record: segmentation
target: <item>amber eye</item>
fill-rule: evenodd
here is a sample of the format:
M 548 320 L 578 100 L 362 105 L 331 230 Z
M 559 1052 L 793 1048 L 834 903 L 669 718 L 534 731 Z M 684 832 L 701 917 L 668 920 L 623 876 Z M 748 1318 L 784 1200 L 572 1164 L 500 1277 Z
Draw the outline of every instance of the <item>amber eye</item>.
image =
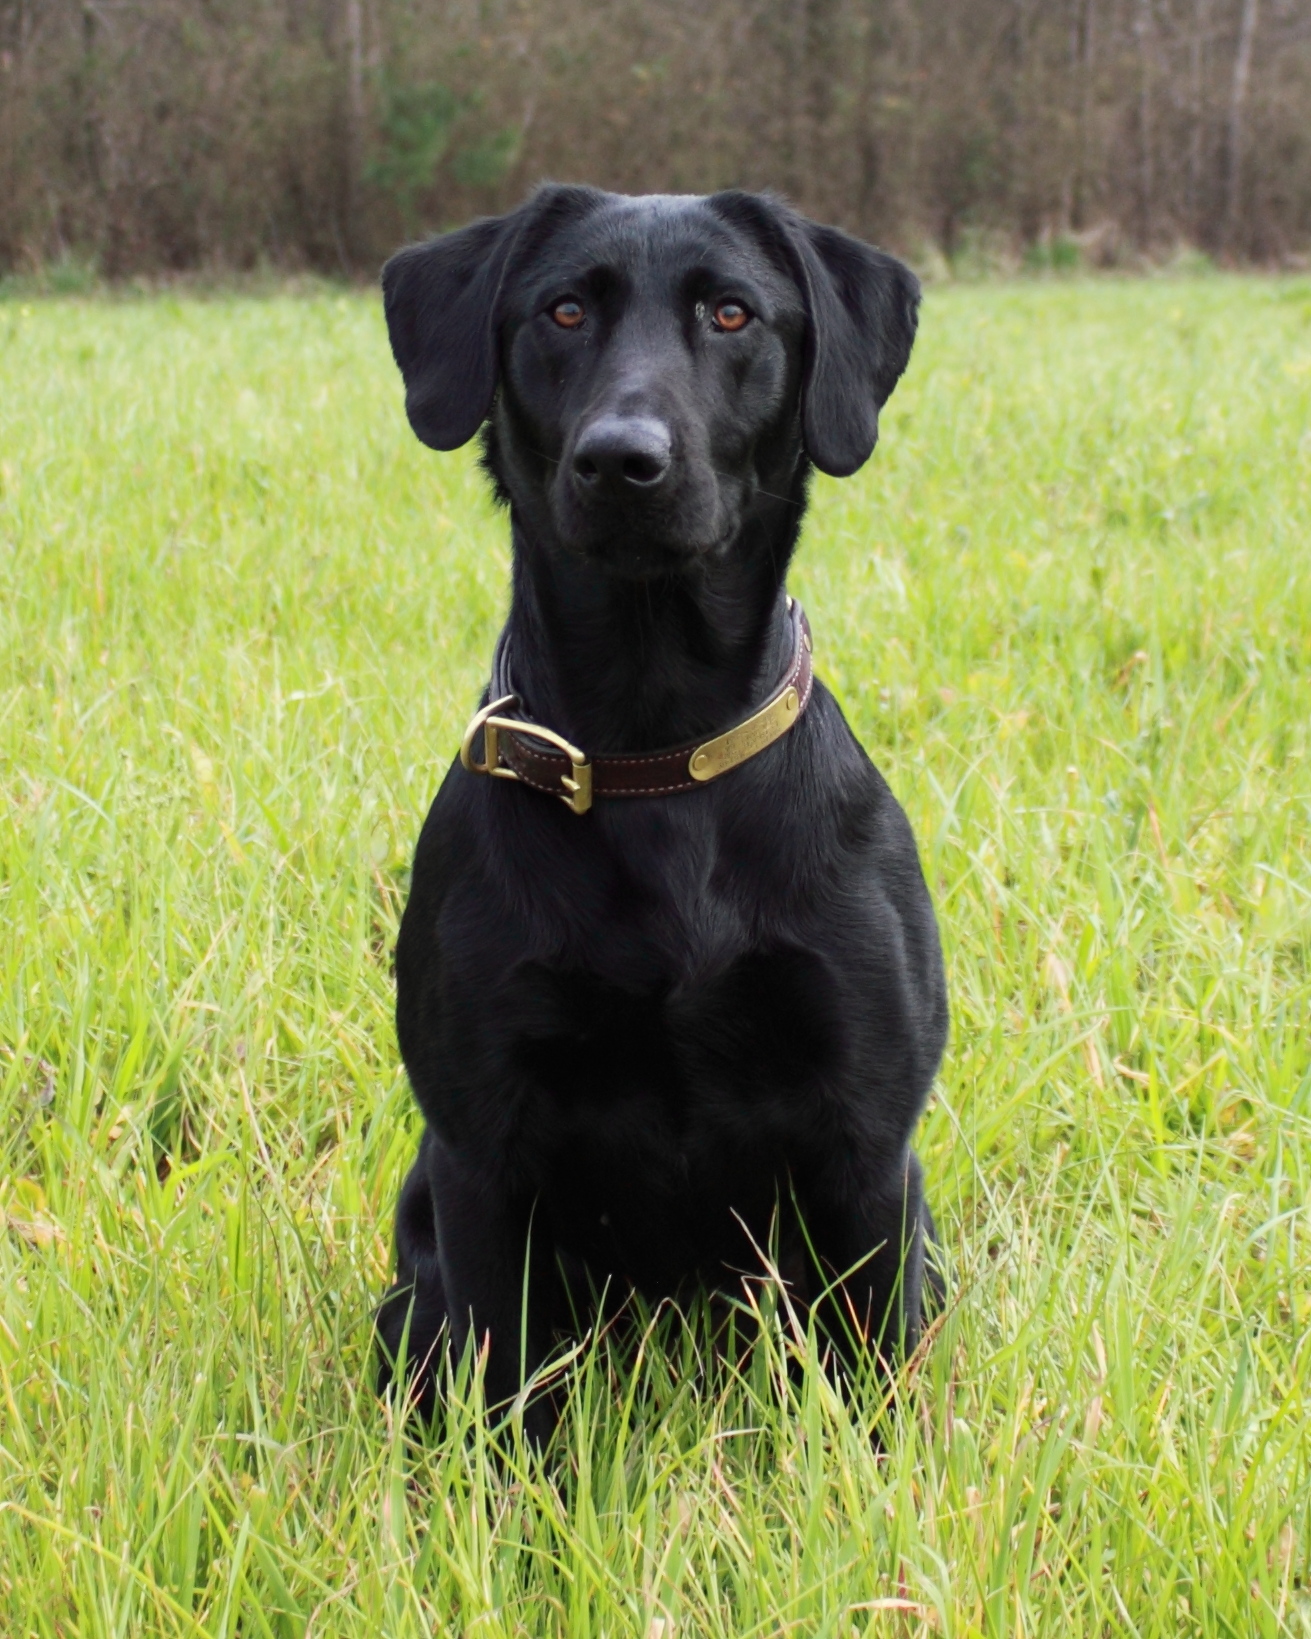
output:
M 750 317 L 748 310 L 739 302 L 732 300 L 724 300 L 717 305 L 713 315 L 715 324 L 720 330 L 730 332 L 739 331 L 746 325 Z
M 564 299 L 556 304 L 551 311 L 551 316 L 555 323 L 564 329 L 573 329 L 581 325 L 585 317 L 584 309 L 580 303 L 572 299 Z

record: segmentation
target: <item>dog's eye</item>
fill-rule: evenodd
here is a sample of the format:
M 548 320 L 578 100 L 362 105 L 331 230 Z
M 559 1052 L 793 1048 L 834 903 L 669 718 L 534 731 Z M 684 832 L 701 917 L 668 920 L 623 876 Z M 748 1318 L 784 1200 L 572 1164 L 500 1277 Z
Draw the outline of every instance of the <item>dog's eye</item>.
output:
M 551 316 L 555 323 L 564 329 L 573 329 L 581 325 L 585 317 L 585 311 L 580 303 L 572 299 L 565 299 L 555 304 L 551 311 Z
M 716 327 L 723 331 L 732 332 L 741 330 L 748 322 L 751 316 L 748 310 L 739 302 L 732 300 L 723 300 L 716 306 L 713 317 Z

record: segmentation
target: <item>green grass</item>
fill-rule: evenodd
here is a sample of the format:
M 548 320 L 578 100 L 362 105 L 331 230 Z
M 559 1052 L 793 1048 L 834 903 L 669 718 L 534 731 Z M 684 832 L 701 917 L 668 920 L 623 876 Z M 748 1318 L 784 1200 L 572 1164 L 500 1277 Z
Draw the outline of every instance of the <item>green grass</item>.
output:
M 902 1380 L 880 1452 L 872 1386 L 844 1405 L 777 1318 L 739 1371 L 707 1357 L 703 1322 L 662 1316 L 640 1351 L 591 1340 L 568 1370 L 572 1398 L 553 1460 L 494 1460 L 474 1378 L 458 1385 L 444 1429 L 416 1448 L 370 1394 L 369 1314 L 388 1277 L 389 1211 L 417 1132 L 392 1033 L 389 961 L 413 839 L 483 679 L 506 591 L 506 534 L 466 454 L 434 458 L 408 434 L 376 304 L 368 298 L 0 302 L 0 1613 L 4 1635 L 634 1635 L 1250 1635 L 1311 1634 L 1311 758 L 1311 284 L 1224 279 L 934 290 L 911 371 L 884 418 L 884 444 L 858 480 L 819 484 L 796 574 L 826 676 L 912 817 L 945 934 L 954 1034 L 919 1145 L 954 1272 L 951 1306 Z

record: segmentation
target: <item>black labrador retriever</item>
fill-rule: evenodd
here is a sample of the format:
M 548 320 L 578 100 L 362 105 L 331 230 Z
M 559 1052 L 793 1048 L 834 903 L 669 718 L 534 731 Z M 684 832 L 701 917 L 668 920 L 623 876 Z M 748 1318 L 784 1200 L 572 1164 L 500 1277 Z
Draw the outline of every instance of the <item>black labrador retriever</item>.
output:
M 657 1296 L 741 1278 L 770 1241 L 840 1350 L 910 1348 L 920 1332 L 926 1241 L 933 1233 L 910 1140 L 944 1047 L 948 1011 L 936 923 L 906 817 L 810 666 L 809 627 L 784 588 L 812 471 L 854 474 L 875 448 L 879 412 L 907 364 L 917 323 L 918 282 L 899 262 L 764 195 L 626 197 L 548 184 L 518 209 L 398 253 L 382 274 L 387 321 L 413 431 L 432 448 L 455 449 L 485 426 L 485 463 L 513 524 L 513 595 L 488 694 L 422 828 L 396 953 L 399 1046 L 427 1126 L 396 1211 L 397 1282 L 378 1314 L 384 1390 L 403 1354 L 414 1400 L 431 1413 L 444 1345 L 485 1344 L 488 1400 L 505 1403 L 547 1355 L 555 1329 L 604 1283 Z M 541 1398 L 526 1413 L 533 1438 L 549 1434 L 554 1412 Z

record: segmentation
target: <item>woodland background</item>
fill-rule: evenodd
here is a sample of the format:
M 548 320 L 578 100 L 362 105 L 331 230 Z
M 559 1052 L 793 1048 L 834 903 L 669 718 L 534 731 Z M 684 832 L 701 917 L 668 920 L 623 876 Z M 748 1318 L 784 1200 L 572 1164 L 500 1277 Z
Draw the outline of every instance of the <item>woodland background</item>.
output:
M 178 270 L 272 268 L 367 274 L 398 242 L 508 204 L 544 175 L 631 190 L 703 191 L 730 184 L 780 189 L 808 211 L 932 263 L 1023 257 L 1033 265 L 1128 264 L 1194 247 L 1224 262 L 1298 263 L 1311 251 L 1311 0 L 553 0 L 0 0 L 0 274 L 63 266 L 113 278 Z

